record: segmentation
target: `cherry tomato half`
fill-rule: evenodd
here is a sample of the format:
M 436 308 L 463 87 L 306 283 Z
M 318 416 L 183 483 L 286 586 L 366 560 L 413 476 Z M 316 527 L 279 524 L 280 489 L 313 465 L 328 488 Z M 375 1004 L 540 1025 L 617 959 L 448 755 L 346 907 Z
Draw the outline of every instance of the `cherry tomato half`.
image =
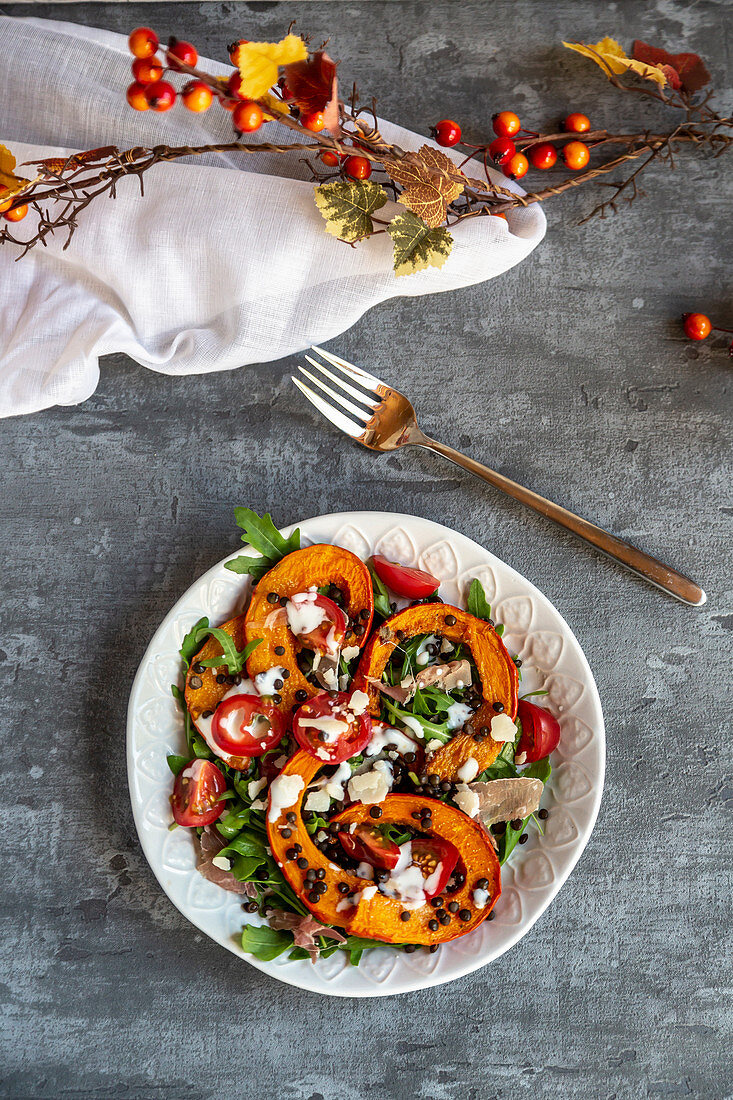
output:
M 347 708 L 351 696 L 346 692 L 330 694 L 323 692 L 302 705 L 293 718 L 293 735 L 302 749 L 326 764 L 340 763 L 361 751 L 371 739 L 371 719 L 368 711 L 357 715 Z
M 342 847 L 348 856 L 357 861 L 367 863 L 374 867 L 388 870 L 392 870 L 399 860 L 400 854 L 399 847 L 393 842 L 373 828 L 367 825 L 359 825 L 354 832 L 344 831 L 337 834 Z
M 256 695 L 244 694 L 235 694 L 224 699 L 214 712 L 211 729 L 215 742 L 224 752 L 233 756 L 259 756 L 279 743 L 285 732 L 284 718 L 273 704 Z
M 185 827 L 197 827 L 211 824 L 219 818 L 224 811 L 226 803 L 218 800 L 226 789 L 226 780 L 217 766 L 210 761 L 196 758 L 188 763 L 176 776 L 171 802 L 172 811 L 176 823 Z
M 323 595 L 311 593 L 296 594 L 291 601 L 297 610 L 296 621 L 302 618 L 304 622 L 309 617 L 308 608 L 318 608 L 322 614 L 322 620 L 312 629 L 301 632 L 296 635 L 303 646 L 309 649 L 323 652 L 334 653 L 343 640 L 348 626 L 347 617 L 334 601 Z
M 518 706 L 518 716 L 522 724 L 522 734 L 517 747 L 516 756 L 520 756 L 524 753 L 526 757 L 525 763 L 532 763 L 544 758 L 557 748 L 560 739 L 561 731 L 558 721 L 547 709 L 539 707 L 525 700 L 520 700 Z
M 408 599 L 419 599 L 433 594 L 439 587 L 439 580 L 427 572 L 411 567 L 404 566 L 393 562 L 381 555 L 374 555 L 372 560 L 378 576 L 394 593 Z
M 453 844 L 442 838 L 429 836 L 413 839 L 411 848 L 413 862 L 418 865 L 426 881 L 423 888 L 427 898 L 432 898 L 442 893 L 459 859 L 459 852 Z M 440 872 L 435 875 L 440 864 Z

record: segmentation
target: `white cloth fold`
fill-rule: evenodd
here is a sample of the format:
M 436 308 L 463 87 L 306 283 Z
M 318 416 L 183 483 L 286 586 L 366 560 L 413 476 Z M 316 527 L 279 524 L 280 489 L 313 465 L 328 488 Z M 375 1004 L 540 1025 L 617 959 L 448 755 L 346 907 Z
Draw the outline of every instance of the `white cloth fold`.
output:
M 120 351 L 161 374 L 183 374 L 221 370 L 277 359 L 339 335 L 372 306 L 393 296 L 413 296 L 470 285 L 503 273 L 528 255 L 544 237 L 546 218 L 538 205 L 510 212 L 508 223 L 496 218 L 469 219 L 454 230 L 455 247 L 444 267 L 397 279 L 392 271 L 391 238 L 382 234 L 351 248 L 326 234 L 306 170 L 295 153 L 213 156 L 159 165 L 145 174 L 145 197 L 134 178 L 120 182 L 116 199 L 98 198 L 84 213 L 66 251 L 64 231 L 18 260 L 15 245 L 0 245 L 0 415 L 6 416 L 85 401 L 99 382 L 99 356 Z M 165 114 L 133 111 L 125 101 L 131 61 L 124 36 L 68 23 L 0 16 L 0 138 L 22 162 L 106 145 L 205 144 L 232 140 L 231 116 L 216 106 L 197 116 L 178 105 Z M 382 134 L 406 148 L 418 148 L 426 139 L 382 120 Z M 271 122 L 252 140 L 293 140 L 289 132 Z M 35 214 L 12 227 L 19 237 L 29 233 Z M 228 67 L 202 59 L 201 66 L 214 73 L 228 73 Z M 43 73 L 43 94 L 39 102 L 38 74 Z

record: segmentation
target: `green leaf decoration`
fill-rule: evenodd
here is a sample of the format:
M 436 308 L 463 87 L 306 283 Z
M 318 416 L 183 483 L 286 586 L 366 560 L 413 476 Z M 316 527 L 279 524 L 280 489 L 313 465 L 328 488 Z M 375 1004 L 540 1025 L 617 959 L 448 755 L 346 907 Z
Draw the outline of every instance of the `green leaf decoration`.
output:
M 352 180 L 342 180 L 331 183 L 324 184 L 315 188 L 315 202 L 326 222 L 326 231 L 337 238 L 349 242 L 354 242 L 370 235 L 373 231 L 372 213 L 383 206 L 387 200 L 387 195 L 382 187 L 372 182 Z
M 411 212 L 396 216 L 386 228 L 394 244 L 394 269 L 397 276 L 409 275 L 429 267 L 441 268 L 450 254 L 453 243 L 453 237 L 447 229 L 442 227 L 430 229 L 420 217 Z
M 467 602 L 467 609 L 470 614 L 485 621 L 491 621 L 491 607 L 488 601 L 483 586 L 477 578 L 471 581 Z
M 300 532 L 297 528 L 287 539 L 283 537 L 274 524 L 269 514 L 260 517 L 252 509 L 237 507 L 234 512 L 237 525 L 243 529 L 242 540 L 263 556 L 257 558 L 242 556 L 224 564 L 226 568 L 233 572 L 241 574 L 251 574 L 255 583 L 286 555 L 300 548 Z

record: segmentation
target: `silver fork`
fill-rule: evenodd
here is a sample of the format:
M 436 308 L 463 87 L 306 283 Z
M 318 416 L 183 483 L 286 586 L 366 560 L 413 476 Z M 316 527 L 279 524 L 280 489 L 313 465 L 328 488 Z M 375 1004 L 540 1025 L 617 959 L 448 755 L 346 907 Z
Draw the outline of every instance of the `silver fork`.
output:
M 694 581 L 623 540 L 450 447 L 425 435 L 418 426 L 415 411 L 406 397 L 371 374 L 322 349 L 312 348 L 334 371 L 307 354 L 305 358 L 318 375 L 299 365 L 299 370 L 312 386 L 293 376 L 293 382 L 312 404 L 333 424 L 347 435 L 372 450 L 386 452 L 411 444 L 427 448 L 443 456 L 578 536 L 609 557 L 619 562 L 644 579 L 688 605 L 700 606 L 706 602 L 706 594 Z M 326 394 L 334 404 L 323 399 L 317 390 Z

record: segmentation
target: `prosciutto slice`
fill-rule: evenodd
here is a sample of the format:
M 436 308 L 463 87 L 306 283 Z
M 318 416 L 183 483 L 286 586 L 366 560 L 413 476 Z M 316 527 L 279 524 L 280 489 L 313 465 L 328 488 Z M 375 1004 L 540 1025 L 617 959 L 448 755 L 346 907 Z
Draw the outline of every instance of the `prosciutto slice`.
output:
M 307 951 L 314 964 L 319 954 L 319 947 L 315 940 L 317 936 L 327 937 L 337 942 L 342 943 L 346 941 L 346 937 L 335 929 L 320 923 L 310 914 L 303 916 L 299 914 L 277 909 L 270 913 L 267 919 L 270 927 L 276 930 L 288 930 L 293 932 L 295 946 L 300 947 Z
M 236 894 L 250 896 L 247 888 L 249 884 L 238 881 L 231 871 L 226 871 L 212 864 L 214 858 L 228 843 L 214 830 L 210 826 L 206 826 L 200 838 L 196 837 L 199 857 L 197 864 L 198 871 L 208 880 L 228 891 Z
M 370 677 L 370 683 L 375 684 L 380 692 L 403 706 L 413 697 L 417 688 L 436 686 L 447 693 L 459 687 L 470 687 L 472 683 L 471 666 L 469 660 L 457 660 L 447 663 L 428 666 L 418 672 L 416 676 L 407 677 L 398 685 L 390 685 Z

